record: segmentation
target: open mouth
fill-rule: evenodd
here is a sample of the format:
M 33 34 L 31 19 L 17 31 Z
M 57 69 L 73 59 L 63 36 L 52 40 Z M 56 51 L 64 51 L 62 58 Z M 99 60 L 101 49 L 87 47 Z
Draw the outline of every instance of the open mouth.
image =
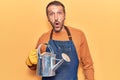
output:
M 55 25 L 58 26 L 59 24 L 59 22 L 55 22 Z

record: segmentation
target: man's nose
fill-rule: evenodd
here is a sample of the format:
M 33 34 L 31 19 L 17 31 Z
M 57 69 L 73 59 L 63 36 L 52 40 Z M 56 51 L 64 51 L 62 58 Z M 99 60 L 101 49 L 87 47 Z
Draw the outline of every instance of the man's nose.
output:
M 55 14 L 54 17 L 55 20 L 58 20 L 58 14 Z

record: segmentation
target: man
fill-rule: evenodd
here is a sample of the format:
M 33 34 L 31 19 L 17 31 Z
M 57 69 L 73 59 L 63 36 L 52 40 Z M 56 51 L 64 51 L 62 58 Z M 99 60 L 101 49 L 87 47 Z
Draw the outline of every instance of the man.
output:
M 37 49 L 40 44 L 42 43 L 46 43 L 50 44 L 50 46 L 54 48 L 55 49 L 53 49 L 55 53 L 57 58 L 61 59 L 61 53 L 65 53 L 70 57 L 71 61 L 67 64 L 61 65 L 56 71 L 56 75 L 52 77 L 42 77 L 42 80 L 78 80 L 77 73 L 78 75 L 78 67 L 80 63 L 82 64 L 85 76 L 85 80 L 94 80 L 94 74 L 93 63 L 90 54 L 88 46 L 84 33 L 81 31 L 64 25 L 65 15 L 65 8 L 63 4 L 61 2 L 57 1 L 53 1 L 49 3 L 46 8 L 46 12 L 48 20 L 52 26 L 52 30 L 51 30 L 46 33 L 44 33 L 39 39 L 36 48 Z M 36 69 L 37 59 L 36 49 L 35 51 L 32 51 L 32 53 L 30 53 L 26 61 L 26 63 L 31 70 Z

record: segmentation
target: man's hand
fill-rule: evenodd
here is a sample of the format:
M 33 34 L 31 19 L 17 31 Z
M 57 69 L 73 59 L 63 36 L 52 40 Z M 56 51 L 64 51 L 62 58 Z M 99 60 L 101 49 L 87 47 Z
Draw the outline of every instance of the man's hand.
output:
M 31 49 L 30 55 L 29 53 L 27 60 L 26 58 L 26 62 L 27 66 L 30 66 L 38 64 L 37 63 L 38 58 L 37 53 L 37 49 L 33 49 L 32 51 Z

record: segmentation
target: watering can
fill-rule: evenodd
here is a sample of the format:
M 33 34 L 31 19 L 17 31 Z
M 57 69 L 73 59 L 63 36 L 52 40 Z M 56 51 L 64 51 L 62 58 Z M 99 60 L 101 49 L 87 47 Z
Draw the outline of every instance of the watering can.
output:
M 56 59 L 56 54 L 54 54 L 54 52 L 52 48 L 49 44 L 45 43 L 39 45 L 37 51 L 38 49 L 38 60 L 37 67 L 37 71 L 36 71 L 38 76 L 47 77 L 55 76 L 56 75 L 55 72 L 60 65 L 62 65 L 62 64 L 64 61 L 69 62 L 70 62 L 70 58 L 64 53 L 61 54 L 62 58 L 63 59 Z M 41 50 L 42 45 L 46 45 L 50 51 L 51 52 L 45 52 L 41 53 L 40 48 Z M 56 64 L 56 60 L 58 60 L 58 61 Z

